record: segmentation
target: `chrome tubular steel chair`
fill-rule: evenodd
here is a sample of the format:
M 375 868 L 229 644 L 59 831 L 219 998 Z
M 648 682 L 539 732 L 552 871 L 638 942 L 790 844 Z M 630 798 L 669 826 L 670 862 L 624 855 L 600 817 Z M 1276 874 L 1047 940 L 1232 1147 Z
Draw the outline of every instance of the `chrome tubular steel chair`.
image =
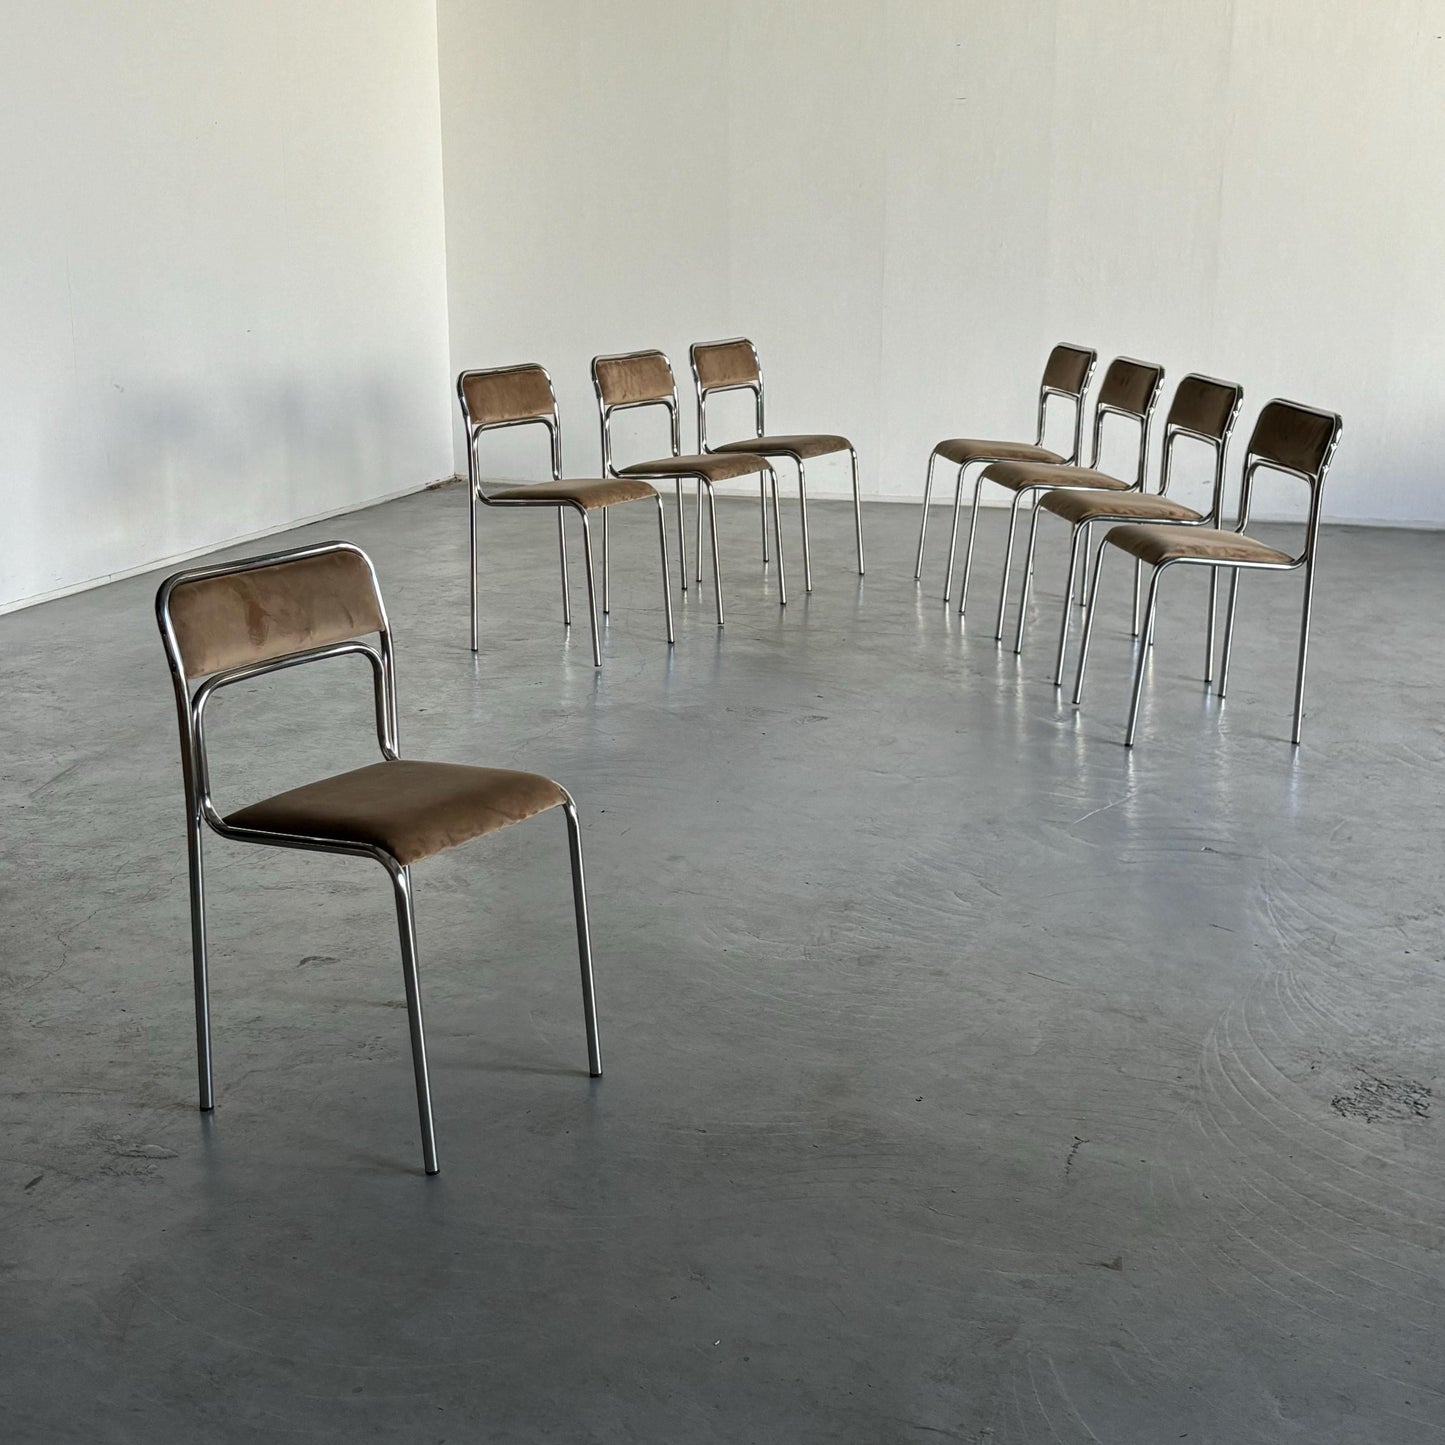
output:
M 808 529 L 805 460 L 846 451 L 850 457 L 859 575 L 864 575 L 864 547 L 857 453 L 848 438 L 829 434 L 765 435 L 763 378 L 756 350 L 750 339 L 740 337 L 721 341 L 691 344 L 690 359 L 696 393 L 699 446 L 701 453 L 742 453 L 790 460 L 798 470 L 805 592 L 811 592 L 810 550 Z M 756 435 L 736 441 L 710 445 L 707 436 L 707 398 L 710 394 L 738 390 L 753 392 Z M 766 497 L 762 497 L 763 561 L 767 561 Z M 698 556 L 698 578 L 701 582 L 701 543 L 699 515 Z
M 1166 569 L 1181 564 L 1230 569 L 1230 584 L 1219 669 L 1218 696 L 1225 697 L 1240 572 L 1304 572 L 1304 583 L 1291 742 L 1300 743 L 1313 585 L 1313 570 L 1319 530 L 1323 484 L 1343 426 L 1339 415 L 1275 398 L 1264 407 L 1254 427 L 1243 466 L 1238 523 L 1233 530 L 1156 525 L 1114 526 L 1099 543 L 1094 558 L 1073 701 L 1079 703 L 1098 596 L 1100 569 L 1104 552 L 1111 546 L 1152 567 L 1142 642 L 1138 648 L 1124 745 L 1133 746 L 1140 703 L 1145 665 L 1152 638 L 1159 581 Z M 1294 556 L 1246 535 L 1255 474 L 1262 469 L 1283 473 L 1307 483 L 1309 500 L 1302 551 Z
M 1014 537 L 1019 509 L 1026 496 L 1036 502 L 1039 495 L 1055 487 L 1139 492 L 1143 490 L 1152 418 L 1161 390 L 1164 372 L 1161 366 L 1121 357 L 1110 363 L 1098 393 L 1094 410 L 1091 459 L 1088 467 L 1063 468 L 1031 460 L 1007 460 L 991 464 L 981 473 L 975 493 L 975 519 L 979 491 L 986 480 L 1013 492 L 1006 539 L 995 632 L 995 640 L 1002 640 Z M 1138 447 L 1133 480 L 1127 482 L 1098 470 L 1104 421 L 1112 415 L 1138 425 Z M 1021 633 L 1029 599 L 1037 521 L 1036 513 L 1030 529 L 1019 607 L 1019 627 Z M 966 558 L 958 611 L 961 616 L 965 610 L 973 537 L 971 526 L 969 554 Z
M 557 807 L 564 811 L 568 829 L 590 1074 L 601 1075 L 581 841 L 575 805 L 565 789 L 544 776 L 517 771 L 400 759 L 391 633 L 371 563 L 363 552 L 349 544 L 331 543 L 175 574 L 162 583 L 157 596 L 157 616 L 175 689 L 186 800 L 196 1025 L 201 1110 L 214 1108 L 203 861 L 203 824 L 224 837 L 250 843 L 374 858 L 393 881 L 425 1170 L 434 1175 L 437 1163 L 419 985 L 411 865 L 418 860 Z M 284 792 L 222 816 L 213 803 L 205 737 L 205 708 L 218 689 L 300 664 L 353 655 L 365 658 L 373 672 L 376 730 L 383 761 Z M 374 632 L 380 645 L 358 640 Z
M 571 623 L 564 514 L 575 509 L 581 520 L 594 665 L 602 666 L 589 511 L 602 511 L 602 614 L 610 612 L 608 517 L 612 506 L 652 498 L 657 505 L 667 639 L 670 646 L 674 641 L 665 517 L 660 494 L 648 482 L 635 478 L 562 479 L 560 421 L 555 393 L 549 374 L 540 364 L 529 364 L 465 371 L 458 376 L 457 391 L 467 437 L 470 543 L 471 649 L 478 651 L 478 507 L 548 507 L 556 509 L 561 570 L 564 626 Z M 533 424 L 543 425 L 549 434 L 552 481 L 484 488 L 480 476 L 478 442 L 484 431 Z
M 964 438 L 944 440 L 933 449 L 928 464 L 914 580 L 921 577 L 935 463 L 940 456 L 959 467 L 944 600 L 949 600 L 965 472 L 969 466 L 1013 458 L 1068 465 L 1078 461 L 1081 445 L 1085 397 L 1098 355 L 1091 349 L 1060 343 L 1052 349 L 1046 363 L 1038 396 L 1035 443 Z M 1073 443 L 1067 457 L 1043 446 L 1049 400 L 1057 398 L 1073 409 Z M 976 519 L 979 491 L 975 488 L 974 515 Z M 971 520 L 969 547 L 972 551 L 973 524 Z
M 776 473 L 767 457 L 748 452 L 682 454 L 678 398 L 672 367 L 666 355 L 657 349 L 595 357 L 590 368 L 599 408 L 603 469 L 609 477 L 658 481 L 672 479 L 676 489 L 678 533 L 683 592 L 687 592 L 687 567 L 682 484 L 686 479 L 699 483 L 699 511 L 702 488 L 706 489 L 711 530 L 714 587 L 718 626 L 723 626 L 724 617 L 714 490 L 714 483 L 757 473 L 770 482 L 778 560 L 779 601 L 787 605 Z M 611 419 L 618 411 L 661 405 L 669 414 L 671 455 L 617 468 L 612 455 Z M 700 548 L 701 516 L 697 523 Z
M 1087 551 L 1090 528 L 1095 524 L 1152 523 L 1187 526 L 1218 526 L 1221 519 L 1227 447 L 1240 410 L 1244 390 L 1239 385 L 1193 374 L 1182 379 L 1175 391 L 1165 424 L 1160 460 L 1160 479 L 1158 492 L 1058 488 L 1042 494 L 1032 519 L 1036 528 L 1040 511 L 1050 512 L 1072 524 L 1068 571 L 1061 619 L 1054 685 L 1061 688 L 1073 596 L 1082 554 Z M 1213 466 L 1210 509 L 1203 513 L 1170 496 L 1175 444 L 1186 437 L 1210 448 Z M 1212 572 L 1208 652 L 1213 657 L 1217 572 Z M 1021 652 L 1024 619 L 1021 605 L 1014 652 Z M 1029 548 L 1032 556 L 1033 536 L 1031 529 Z

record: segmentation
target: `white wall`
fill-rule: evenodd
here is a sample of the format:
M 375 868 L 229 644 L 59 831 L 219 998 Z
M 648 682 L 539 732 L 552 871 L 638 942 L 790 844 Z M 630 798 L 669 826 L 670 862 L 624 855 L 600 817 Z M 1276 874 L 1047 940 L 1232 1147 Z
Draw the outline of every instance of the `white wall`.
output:
M 1438 440 L 1445 426 L 1445 188 L 1437 183 L 1445 137 L 1445 0 L 787 0 L 439 0 L 453 369 L 528 358 L 551 365 L 563 401 L 569 471 L 596 469 L 595 419 L 585 365 L 594 352 L 660 344 L 683 369 L 689 340 L 746 332 L 761 346 L 775 429 L 845 430 L 860 444 L 868 490 L 879 496 L 917 496 L 930 444 L 947 434 L 1016 434 L 1031 427 L 1032 393 L 1047 345 L 1064 338 L 1162 361 L 1173 378 L 1198 369 L 1244 382 L 1247 413 L 1275 393 L 1342 411 L 1347 427 L 1326 502 L 1335 518 L 1445 523 Z M 523 465 L 518 441 L 501 444 L 498 466 Z
M 414 487 L 452 473 L 447 426 L 448 369 L 435 20 L 433 0 L 254 0 L 232 5 L 163 0 L 98 4 L 80 0 L 10 1 L 0 45 L 0 175 L 4 176 L 0 277 L 0 606 Z

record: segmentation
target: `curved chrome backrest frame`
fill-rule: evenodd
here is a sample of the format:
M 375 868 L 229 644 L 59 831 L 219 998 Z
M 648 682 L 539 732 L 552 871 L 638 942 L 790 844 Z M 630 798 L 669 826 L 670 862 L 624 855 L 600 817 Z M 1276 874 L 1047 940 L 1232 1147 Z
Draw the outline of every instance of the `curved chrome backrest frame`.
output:
M 1343 420 L 1339 413 L 1312 407 L 1276 396 L 1262 406 L 1246 453 L 1242 472 L 1239 515 L 1233 531 L 1243 533 L 1247 527 L 1252 504 L 1254 478 L 1259 471 L 1270 471 L 1305 482 L 1310 494 L 1303 549 L 1293 561 L 1294 566 L 1302 565 L 1312 558 L 1316 546 L 1321 518 L 1321 501 L 1324 482 L 1337 448 L 1343 427 Z M 1302 414 L 1319 418 L 1329 423 L 1330 432 L 1318 466 L 1312 470 L 1294 468 L 1257 451 L 1257 434 L 1264 416 L 1274 407 L 1285 407 Z
M 710 449 L 707 441 L 706 398 L 712 394 L 735 391 L 752 391 L 755 399 L 755 435 L 761 438 L 765 433 L 765 415 L 763 373 L 756 347 L 750 338 L 740 336 L 689 345 L 689 357 L 697 401 L 697 424 L 700 453 L 708 453 Z M 712 348 L 745 345 L 751 356 L 756 379 L 726 384 L 703 385 L 698 364 L 698 351 Z
M 1137 411 L 1098 398 L 1095 403 L 1091 441 L 1091 458 L 1088 467 L 1097 468 L 1100 458 L 1103 423 L 1107 416 L 1116 416 L 1139 426 L 1139 444 L 1135 476 L 1131 489 L 1141 491 L 1144 487 L 1152 420 L 1161 395 L 1165 373 L 1164 368 L 1156 363 L 1146 362 L 1134 357 L 1118 356 L 1110 364 L 1110 369 L 1119 363 L 1154 371 L 1156 375 L 1143 409 Z M 1108 368 L 1101 388 L 1108 381 Z
M 1174 443 L 1181 438 L 1196 440 L 1210 447 L 1213 453 L 1213 473 L 1211 485 L 1211 506 L 1200 525 L 1219 528 L 1223 515 L 1223 498 L 1228 448 L 1242 408 L 1244 393 L 1242 385 L 1199 373 L 1189 373 L 1175 387 L 1175 399 L 1190 381 L 1207 383 L 1233 393 L 1233 400 L 1219 436 L 1200 430 L 1166 416 L 1161 453 L 1159 495 L 1167 495 L 1171 486 Z
M 468 482 L 474 496 L 486 505 L 490 503 L 480 488 L 481 481 L 477 443 L 484 432 L 540 424 L 547 429 L 549 437 L 552 480 L 561 481 L 561 463 L 560 415 L 554 386 L 548 370 L 539 363 L 521 363 L 502 367 L 470 369 L 460 373 L 457 380 L 457 395 L 467 436 Z M 466 396 L 466 382 L 477 377 L 500 377 L 534 372 L 545 382 L 551 401 L 550 414 L 539 414 L 486 422 L 473 420 Z
M 612 476 L 617 474 L 613 463 L 609 420 L 615 412 L 661 405 L 669 412 L 671 456 L 682 455 L 680 431 L 679 404 L 675 376 L 670 360 L 661 349 L 648 348 L 635 351 L 594 356 L 591 363 L 591 376 L 599 410 L 602 467 L 605 475 Z M 669 394 L 648 397 L 632 401 L 607 403 L 604 398 L 599 368 L 603 363 L 648 358 L 659 358 L 667 370 L 671 389 Z
M 1046 427 L 1047 404 L 1050 398 L 1058 398 L 1073 406 L 1073 439 L 1071 452 L 1064 459 L 1065 464 L 1078 464 L 1081 459 L 1082 437 L 1087 394 L 1097 365 L 1098 355 L 1096 349 L 1069 343 L 1057 343 L 1051 348 L 1049 361 L 1059 349 L 1072 351 L 1088 358 L 1078 392 L 1066 388 L 1049 385 L 1047 381 L 1048 361 L 1045 368 L 1045 377 L 1040 386 L 1037 408 L 1035 446 L 1042 446 Z
M 205 739 L 205 708 L 214 694 L 224 687 L 289 668 L 334 657 L 363 655 L 372 667 L 378 744 L 385 760 L 399 759 L 398 717 L 391 633 L 374 566 L 365 552 L 353 544 L 337 541 L 179 572 L 163 580 L 156 597 L 156 613 L 175 692 L 189 827 L 194 838 L 201 822 L 227 837 L 285 842 L 287 846 L 309 846 L 306 840 L 233 828 L 218 813 L 211 798 L 209 765 Z M 171 610 L 171 598 L 178 586 L 338 553 L 348 553 L 362 560 L 370 577 L 380 626 L 378 647 L 353 639 L 292 651 L 259 661 L 193 675 L 187 673 Z M 330 851 L 362 853 L 391 863 L 373 848 L 315 839 L 314 846 Z M 192 693 L 195 677 L 206 679 Z

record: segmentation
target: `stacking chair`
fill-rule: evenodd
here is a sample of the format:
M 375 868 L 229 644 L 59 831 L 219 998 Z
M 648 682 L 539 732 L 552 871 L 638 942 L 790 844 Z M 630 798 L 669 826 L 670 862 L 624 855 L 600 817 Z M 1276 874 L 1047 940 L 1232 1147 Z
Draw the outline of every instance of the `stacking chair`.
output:
M 995 631 L 996 640 L 1002 640 L 1014 537 L 1020 505 L 1026 497 L 1036 502 L 1039 495 L 1057 487 L 1142 492 L 1145 475 L 1152 416 L 1160 394 L 1164 373 L 1161 366 L 1120 357 L 1110 363 L 1098 393 L 1094 411 L 1091 460 L 1087 468 L 1065 468 L 1029 460 L 1007 460 L 991 464 L 981 474 L 975 492 L 974 512 L 960 593 L 959 614 L 965 609 L 979 491 L 986 480 L 1013 493 L 1006 539 Z M 1134 478 L 1128 482 L 1098 470 L 1104 421 L 1113 415 L 1138 425 Z M 1021 619 L 1027 608 L 1032 569 L 1032 554 L 1024 570 L 1020 610 Z
M 849 439 L 831 434 L 765 435 L 763 380 L 756 349 L 750 340 L 740 337 L 716 342 L 694 343 L 689 350 L 696 393 L 699 448 L 702 453 L 738 453 L 788 459 L 796 465 L 799 483 L 805 592 L 812 592 L 805 469 L 805 460 L 847 451 L 850 457 L 855 515 L 855 528 L 859 575 L 864 575 L 864 547 L 857 455 Z M 756 435 L 736 441 L 710 445 L 707 436 L 707 398 L 711 393 L 742 390 L 753 392 Z M 767 562 L 766 499 L 762 498 L 763 553 Z M 700 517 L 699 513 L 698 578 L 701 582 Z
M 545 367 L 533 363 L 462 372 L 456 385 L 467 439 L 470 539 L 471 649 L 478 651 L 478 507 L 550 507 L 556 510 L 561 570 L 564 626 L 571 624 L 564 513 L 570 509 L 577 512 L 581 521 L 594 665 L 602 666 L 589 512 L 602 512 L 603 615 L 610 611 L 608 520 L 612 506 L 651 498 L 657 505 L 667 639 L 670 646 L 674 642 L 665 518 L 660 494 L 647 482 L 637 478 L 562 479 L 560 421 L 553 384 Z M 552 478 L 551 482 L 484 487 L 480 475 L 478 441 L 485 431 L 534 424 L 544 425 L 549 435 Z
M 779 601 L 786 606 L 786 590 L 776 474 L 769 460 L 760 454 L 738 451 L 682 454 L 678 398 L 672 366 L 665 354 L 655 349 L 601 356 L 592 359 L 592 377 L 599 408 L 603 469 L 609 477 L 630 480 L 664 481 L 671 478 L 676 488 L 678 534 L 683 592 L 687 591 L 687 566 L 682 483 L 686 480 L 699 483 L 699 511 L 702 489 L 706 489 L 710 519 L 714 586 L 718 626 L 724 626 L 724 613 L 714 491 L 716 482 L 757 474 L 770 483 L 778 564 Z M 662 405 L 669 415 L 671 455 L 618 468 L 613 459 L 611 428 L 612 416 L 622 410 Z M 698 521 L 700 547 L 701 516 Z
M 1011 458 L 1070 464 L 1078 461 L 1081 445 L 1085 397 L 1098 355 L 1091 349 L 1060 343 L 1052 349 L 1046 363 L 1038 395 L 1035 443 L 965 438 L 943 440 L 933 449 L 928 464 L 915 569 L 915 581 L 921 577 L 935 463 L 940 456 L 959 467 L 954 514 L 954 528 L 943 600 L 948 601 L 956 542 L 957 520 L 967 467 Z M 1055 397 L 1072 408 L 1072 447 L 1067 457 L 1043 446 L 1048 404 Z M 979 489 L 975 489 L 975 514 Z
M 1343 426 L 1339 415 L 1276 399 L 1266 405 L 1256 422 L 1244 460 L 1238 520 L 1234 530 L 1150 524 L 1114 527 L 1099 541 L 1093 565 L 1073 700 L 1080 701 L 1093 623 L 1098 604 L 1101 563 L 1106 549 L 1113 547 L 1152 567 L 1142 642 L 1138 648 L 1124 746 L 1133 746 L 1146 661 L 1152 640 L 1159 581 L 1166 569 L 1180 564 L 1230 569 L 1230 584 L 1218 678 L 1218 696 L 1225 697 L 1240 572 L 1304 572 L 1304 582 L 1291 743 L 1300 743 L 1313 585 L 1313 571 L 1320 521 L 1323 484 Z M 1303 480 L 1310 493 L 1302 548 L 1295 556 L 1247 535 L 1254 477 L 1263 468 Z
M 1025 588 L 1031 570 L 1040 512 L 1049 512 L 1072 524 L 1068 572 L 1061 619 L 1054 685 L 1061 687 L 1073 594 L 1082 552 L 1086 552 L 1092 524 L 1152 523 L 1191 526 L 1218 526 L 1221 520 L 1227 447 L 1244 397 L 1241 386 L 1191 373 L 1178 384 L 1167 415 L 1160 457 L 1160 480 L 1158 492 L 1057 488 L 1043 493 L 1033 513 L 1025 562 Z M 1203 513 L 1170 496 L 1175 444 L 1185 437 L 1203 443 L 1212 453 L 1213 466 L 1210 509 Z M 1209 655 L 1213 656 L 1217 572 L 1211 572 Z M 1014 651 L 1021 652 L 1026 608 L 1021 599 Z
M 186 803 L 196 1026 L 201 1110 L 214 1108 L 203 863 L 203 826 L 235 841 L 371 858 L 387 869 L 394 890 L 425 1171 L 438 1172 L 419 985 L 411 866 L 421 859 L 552 809 L 561 807 L 567 820 L 590 1074 L 601 1075 L 580 832 L 574 802 L 563 786 L 539 774 L 400 758 L 391 633 L 372 565 L 362 550 L 344 543 L 331 543 L 173 574 L 158 589 L 157 616 L 175 689 Z M 220 688 L 302 664 L 344 656 L 363 656 L 371 667 L 381 762 L 307 784 L 222 815 L 212 800 L 205 730 L 207 704 Z M 378 633 L 379 646 L 358 639 Z

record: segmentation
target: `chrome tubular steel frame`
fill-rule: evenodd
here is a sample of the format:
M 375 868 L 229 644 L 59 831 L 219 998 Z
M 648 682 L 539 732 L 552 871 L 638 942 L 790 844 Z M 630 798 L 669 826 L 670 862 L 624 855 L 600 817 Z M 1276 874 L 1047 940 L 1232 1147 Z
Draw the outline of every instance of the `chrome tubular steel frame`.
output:
M 762 439 L 766 434 L 763 372 L 756 348 L 748 337 L 733 337 L 711 342 L 691 344 L 689 353 L 696 398 L 699 451 L 706 454 L 711 451 L 707 434 L 707 396 L 736 391 L 751 391 L 754 398 L 755 437 Z M 697 360 L 699 349 L 745 344 L 751 356 L 754 379 L 719 385 L 703 385 Z M 812 591 L 805 466 L 805 458 L 793 449 L 770 446 L 756 454 L 770 457 L 784 457 L 793 463 L 798 473 L 805 593 Z M 856 449 L 849 443 L 848 448 L 855 515 L 855 534 L 859 576 L 866 574 L 860 487 Z M 763 561 L 767 563 L 766 503 L 759 491 L 762 503 Z
M 1234 388 L 1235 398 L 1220 435 L 1202 432 L 1171 419 L 1166 420 L 1160 458 L 1160 484 L 1156 495 L 1167 496 L 1173 479 L 1173 456 L 1175 443 L 1183 437 L 1207 445 L 1213 454 L 1210 509 L 1201 517 L 1192 519 L 1142 518 L 1134 514 L 1117 515 L 1099 514 L 1073 524 L 1069 547 L 1069 561 L 1063 601 L 1053 686 L 1062 687 L 1075 586 L 1088 548 L 1094 524 L 1121 525 L 1140 523 L 1189 527 L 1220 527 L 1223 515 L 1223 499 L 1228 446 L 1243 403 L 1243 389 L 1233 384 L 1195 374 L 1180 383 L 1194 379 Z M 1211 682 L 1216 633 L 1218 571 L 1211 571 L 1205 681 Z M 1021 607 L 1013 652 L 1021 653 L 1023 633 L 1023 611 Z M 1080 606 L 1086 605 L 1086 598 L 1080 598 Z M 1036 508 L 1034 522 L 1036 527 L 1038 512 Z
M 1090 357 L 1078 393 L 1043 383 L 1039 389 L 1034 446 L 1042 446 L 1046 428 L 1048 404 L 1052 397 L 1061 400 L 1073 408 L 1072 442 L 1070 452 L 1062 459 L 1065 465 L 1077 464 L 1080 457 L 1086 398 L 1097 363 L 1097 355 L 1090 348 L 1070 347 Z M 949 602 L 957 547 L 957 536 L 964 483 L 968 468 L 972 466 L 986 467 L 1001 458 L 979 457 L 959 465 L 943 599 Z M 939 454 L 936 448 L 930 455 L 927 471 L 914 578 L 920 580 L 923 563 L 927 524 L 934 480 L 934 467 Z M 963 586 L 966 593 L 969 570 L 972 556 L 981 486 L 980 482 L 975 484 L 974 500 L 967 545 Z
M 674 379 L 669 393 L 635 400 L 609 403 L 605 398 L 599 371 L 600 364 L 644 356 L 656 356 L 666 364 L 670 379 L 673 371 L 664 353 L 657 351 L 603 354 L 593 358 L 591 372 L 599 413 L 601 453 L 604 473 L 611 478 L 623 475 L 614 464 L 610 422 L 615 413 L 662 405 L 668 414 L 671 457 L 682 457 L 679 402 Z M 705 490 L 708 506 L 717 626 L 724 626 L 724 609 L 714 488 L 711 480 L 702 473 L 640 472 L 634 470 L 625 474 L 655 482 L 674 481 L 682 593 L 688 592 L 688 578 L 683 483 L 687 479 L 697 482 L 698 581 L 701 586 L 702 497 Z M 770 487 L 777 554 L 780 607 L 787 604 L 777 477 L 774 469 L 765 457 L 759 457 L 760 486 Z M 766 561 L 766 517 L 764 521 L 764 552 Z
M 1175 565 L 1207 566 L 1214 581 L 1220 570 L 1229 570 L 1229 593 L 1219 665 L 1217 695 L 1222 699 L 1226 694 L 1240 573 L 1245 571 L 1286 573 L 1303 570 L 1304 580 L 1290 744 L 1298 746 L 1301 740 L 1315 560 L 1320 522 L 1323 484 L 1339 442 L 1342 426 L 1340 415 L 1276 399 L 1265 407 L 1281 404 L 1331 422 L 1331 433 L 1318 468 L 1312 472 L 1298 470 L 1255 451 L 1252 443 L 1243 466 L 1239 513 L 1233 532 L 1244 534 L 1248 524 L 1255 475 L 1262 469 L 1293 477 L 1307 484 L 1310 495 L 1303 548 L 1298 555 L 1280 563 L 1218 560 L 1198 557 L 1169 558 L 1154 568 L 1147 596 L 1143 637 L 1137 648 L 1124 746 L 1133 747 L 1140 707 L 1145 666 L 1152 643 L 1160 575 Z M 1088 599 L 1072 702 L 1080 703 L 1095 612 L 1102 558 L 1113 534 L 1103 536 L 1096 548 L 1088 591 Z
M 291 849 L 370 858 L 385 868 L 393 884 L 425 1173 L 437 1174 L 438 1166 L 418 969 L 412 870 L 382 848 L 332 839 L 232 826 L 217 810 L 212 799 L 204 715 L 209 701 L 221 688 L 301 665 L 336 657 L 361 656 L 372 668 L 377 740 L 384 760 L 399 761 L 397 700 L 390 629 L 372 563 L 363 551 L 347 543 L 331 542 L 178 573 L 166 579 L 157 595 L 156 612 L 175 692 L 186 805 L 195 1020 L 200 1110 L 210 1112 L 215 1104 L 204 876 L 204 827 L 235 841 Z M 333 643 L 215 672 L 192 691 L 171 617 L 170 600 L 177 586 L 214 577 L 235 574 L 336 552 L 350 552 L 361 558 L 371 575 L 382 624 L 377 648 L 358 640 Z M 574 801 L 567 795 L 563 806 L 567 818 L 590 1075 L 601 1076 L 601 1065 L 580 834 Z
M 1037 499 L 1040 493 L 1050 490 L 1050 484 L 1045 482 L 1021 488 L 1013 493 L 1004 550 L 1004 557 L 994 635 L 996 641 L 1002 641 L 1014 539 L 1019 510 L 1026 497 L 1033 506 L 1024 562 L 1019 605 L 1018 633 L 1021 638 L 1030 596 L 1038 518 Z M 1097 468 L 1100 457 L 1103 426 L 1106 417 L 1114 416 L 1138 426 L 1138 448 L 1135 475 L 1127 490 L 1143 492 L 1152 422 L 1162 389 L 1163 369 L 1157 368 L 1158 375 L 1142 414 L 1100 399 L 1095 404 L 1091 438 L 1090 468 Z M 964 612 L 968 575 L 967 561 L 960 597 L 959 614 Z M 1154 363 L 1144 363 L 1128 357 L 1119 357 L 1118 361 L 1140 366 L 1153 367 Z M 981 474 L 975 493 L 975 517 L 979 490 L 984 479 Z M 1136 615 L 1138 579 L 1136 574 Z
M 562 481 L 560 417 L 550 373 L 537 363 L 526 363 L 513 366 L 463 371 L 458 377 L 457 390 L 467 441 L 469 513 L 469 557 L 471 652 L 479 651 L 479 549 L 478 506 L 501 508 L 550 506 L 556 508 L 564 626 L 571 627 L 571 612 L 566 543 L 565 515 L 570 508 L 580 517 L 593 658 L 596 668 L 602 665 L 590 519 L 586 508 L 565 499 L 488 497 L 481 485 L 478 442 L 484 432 L 541 424 L 548 432 L 552 481 Z M 551 396 L 551 413 L 485 422 L 473 422 L 467 403 L 464 384 L 474 376 L 501 376 L 520 372 L 538 372 L 545 380 Z M 675 643 L 670 587 L 670 560 L 668 556 L 665 513 L 659 494 L 657 506 L 667 643 Z M 608 508 L 602 508 L 602 616 L 610 613 Z

